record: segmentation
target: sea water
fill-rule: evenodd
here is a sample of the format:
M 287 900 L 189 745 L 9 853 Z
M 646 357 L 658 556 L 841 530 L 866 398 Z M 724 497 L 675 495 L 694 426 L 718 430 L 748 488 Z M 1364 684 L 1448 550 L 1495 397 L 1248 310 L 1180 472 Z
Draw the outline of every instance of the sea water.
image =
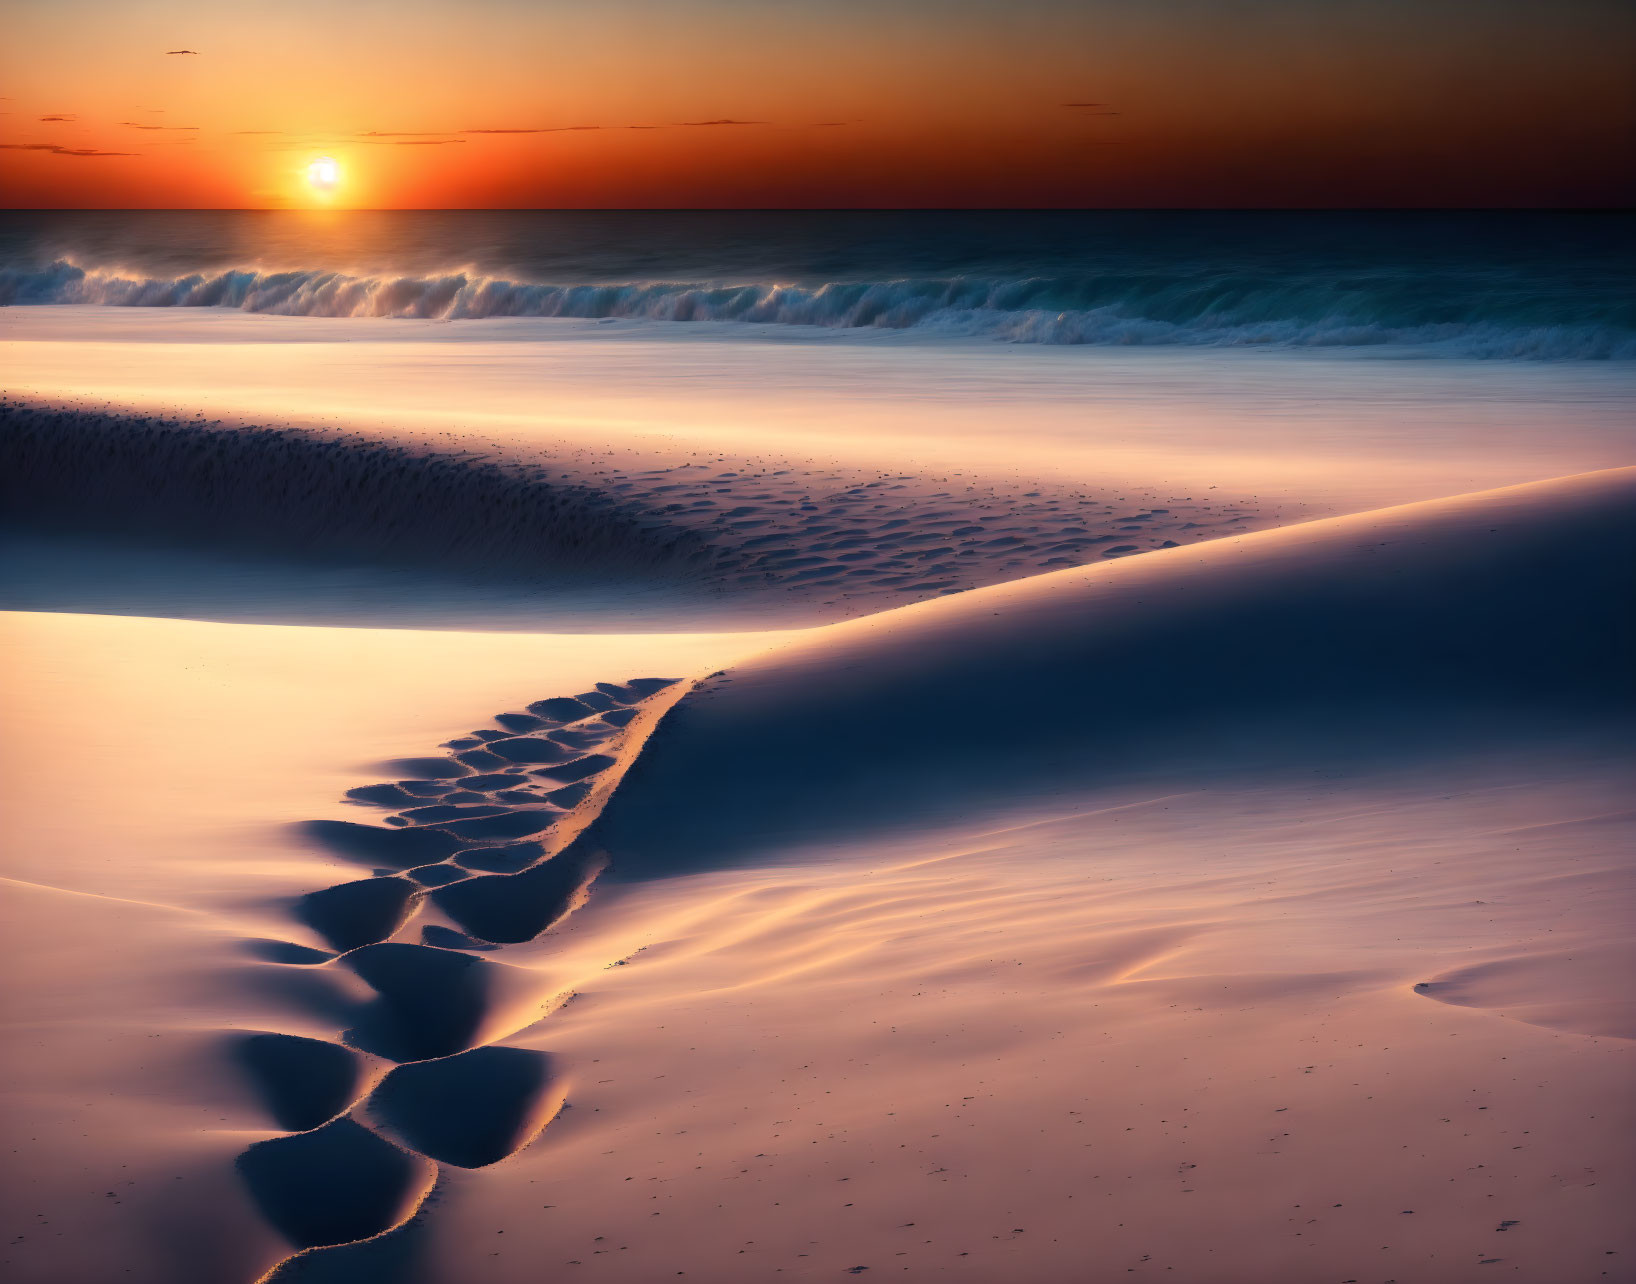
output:
M 0 304 L 71 303 L 230 308 L 279 314 L 467 319 L 502 316 L 617 318 L 927 332 L 1048 344 L 1191 345 L 1350 348 L 1387 345 L 1450 356 L 1502 358 L 1636 358 L 1636 220 L 1625 214 L 1518 212 L 1229 212 L 1031 211 L 655 212 L 633 211 L 97 211 L 0 214 Z

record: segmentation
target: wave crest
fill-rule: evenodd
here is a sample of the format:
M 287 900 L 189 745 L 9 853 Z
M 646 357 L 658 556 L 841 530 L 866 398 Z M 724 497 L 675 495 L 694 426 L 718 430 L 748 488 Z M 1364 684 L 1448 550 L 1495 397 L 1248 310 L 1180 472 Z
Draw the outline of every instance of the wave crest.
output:
M 0 304 L 85 304 L 143 307 L 218 307 L 281 315 L 439 319 L 525 317 L 751 323 L 848 329 L 913 330 L 1041 344 L 1332 347 L 1403 345 L 1451 356 L 1540 359 L 1636 359 L 1636 325 L 1617 318 L 1598 321 L 1537 306 L 1506 307 L 1478 297 L 1462 308 L 1418 302 L 1412 282 L 1394 276 L 1375 281 L 1258 281 L 1233 274 L 996 279 L 961 277 L 819 284 L 646 282 L 591 284 L 526 283 L 465 272 L 428 276 L 357 276 L 329 270 L 264 271 L 250 268 L 172 277 L 129 276 L 58 260 L 44 267 L 0 270 Z

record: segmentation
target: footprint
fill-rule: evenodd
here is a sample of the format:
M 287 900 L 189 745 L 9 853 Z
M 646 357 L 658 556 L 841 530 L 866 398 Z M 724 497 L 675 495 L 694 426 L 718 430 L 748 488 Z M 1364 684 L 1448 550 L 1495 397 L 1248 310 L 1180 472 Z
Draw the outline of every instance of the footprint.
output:
M 261 1213 L 294 1247 L 306 1248 L 343 1244 L 376 1236 L 403 1221 L 434 1184 L 436 1169 L 427 1159 L 408 1153 L 346 1117 L 314 1130 L 257 1143 L 238 1156 L 237 1167 Z
M 411 1149 L 434 1160 L 464 1168 L 478 1168 L 500 1161 L 529 1143 L 554 1116 L 559 1097 L 548 1093 L 553 1084 L 549 1058 L 544 1052 L 491 1045 L 443 1059 L 399 1066 L 388 1074 L 368 1100 L 366 1110 L 370 1118 Z
M 607 862 L 602 853 L 574 853 L 572 848 L 520 874 L 478 876 L 437 889 L 429 894 L 441 910 L 469 933 L 482 940 L 499 943 L 516 943 L 532 939 L 572 910 Z
M 413 944 L 390 942 L 365 946 L 345 956 L 343 961 L 377 992 L 377 999 L 368 1004 L 346 1038 L 350 1045 L 402 1063 L 452 1055 L 471 1047 L 488 1008 L 492 963 L 465 953 Z
M 330 961 L 335 956 L 328 952 L 289 942 L 265 938 L 247 940 L 242 943 L 245 952 L 262 961 L 294 966 L 311 966 Z
M 345 821 L 317 820 L 303 823 L 297 827 L 306 837 L 320 843 L 332 852 L 357 862 L 403 869 L 439 861 L 463 845 L 452 836 L 433 829 L 391 829 Z
M 597 776 L 617 764 L 613 754 L 587 751 L 617 741 L 644 699 L 678 680 L 640 679 L 528 705 L 528 712 L 497 715 L 499 727 L 448 742 L 454 757 L 398 759 L 383 765 L 402 779 L 348 791 L 349 800 L 396 810 L 381 826 L 323 819 L 299 826 L 304 836 L 349 859 L 374 866 L 376 875 L 312 892 L 295 902 L 293 912 L 340 955 L 276 940 L 248 941 L 244 948 L 264 961 L 306 965 L 338 961 L 375 991 L 361 1009 L 334 970 L 310 967 L 254 970 L 260 984 L 350 1027 L 343 1036 L 349 1046 L 274 1032 L 238 1036 L 232 1050 L 276 1122 L 292 1134 L 258 1143 L 239 1155 L 238 1168 L 265 1218 L 299 1251 L 265 1277 L 270 1281 L 405 1281 L 414 1269 L 414 1242 L 425 1228 L 417 1211 L 434 1189 L 439 1164 L 478 1169 L 514 1154 L 540 1133 L 562 1104 L 548 1055 L 534 1050 L 478 1045 L 505 967 L 475 952 L 533 938 L 576 908 L 608 861 L 604 853 L 572 841 L 554 855 L 535 838 L 591 798 Z M 391 940 L 428 897 L 461 929 L 425 924 L 419 945 Z M 362 1105 L 343 1115 L 360 1089 L 364 1065 L 352 1049 L 397 1062 Z
M 594 712 L 590 707 L 571 697 L 557 697 L 534 702 L 527 706 L 528 712 L 541 718 L 559 724 L 573 722 Z
M 355 788 L 347 791 L 346 797 L 351 800 L 391 808 L 414 806 L 424 801 L 424 797 L 407 791 L 398 784 L 390 783 Z
M 335 950 L 343 952 L 390 938 L 412 915 L 423 892 L 407 878 L 386 877 L 365 879 L 338 885 L 308 894 L 297 901 L 295 916 L 321 935 Z
M 496 715 L 494 721 L 507 731 L 514 733 L 521 733 L 535 730 L 545 725 L 544 719 L 530 713 L 506 712 Z
M 577 782 L 599 773 L 614 765 L 616 759 L 606 754 L 592 754 L 567 762 L 538 769 L 531 773 L 542 779 L 564 785 Z
M 542 832 L 555 824 L 561 813 L 553 809 L 537 808 L 526 810 L 513 810 L 487 817 L 457 821 L 439 826 L 441 832 L 468 841 L 526 838 Z
M 235 1058 L 258 1089 L 276 1125 L 295 1132 L 311 1130 L 342 1113 L 354 1099 L 361 1078 L 358 1060 L 349 1049 L 320 1040 L 275 1033 L 256 1033 L 239 1037 L 233 1050 Z
M 458 763 L 446 757 L 427 756 L 396 759 L 380 764 L 380 769 L 392 775 L 433 781 L 446 780 L 465 776 L 471 774 Z
M 408 877 L 424 887 L 434 887 L 441 886 L 464 879 L 470 876 L 466 870 L 445 863 L 437 863 L 408 870 Z
M 545 848 L 538 842 L 522 842 L 502 846 L 477 848 L 459 852 L 453 858 L 456 864 L 465 869 L 496 873 L 516 873 L 528 867 L 545 855 Z
M 515 737 L 492 742 L 482 751 L 467 751 L 472 752 L 487 752 L 510 763 L 528 764 L 549 764 L 563 762 L 575 756 L 578 750 L 543 737 Z

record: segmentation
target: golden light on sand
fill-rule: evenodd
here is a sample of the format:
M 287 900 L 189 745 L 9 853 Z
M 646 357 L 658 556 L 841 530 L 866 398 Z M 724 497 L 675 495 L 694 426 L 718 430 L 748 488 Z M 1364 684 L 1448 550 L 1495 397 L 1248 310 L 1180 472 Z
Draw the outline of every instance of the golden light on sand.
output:
M 312 188 L 321 193 L 330 192 L 339 185 L 341 175 L 340 164 L 331 157 L 323 156 L 312 160 L 307 167 L 307 181 Z

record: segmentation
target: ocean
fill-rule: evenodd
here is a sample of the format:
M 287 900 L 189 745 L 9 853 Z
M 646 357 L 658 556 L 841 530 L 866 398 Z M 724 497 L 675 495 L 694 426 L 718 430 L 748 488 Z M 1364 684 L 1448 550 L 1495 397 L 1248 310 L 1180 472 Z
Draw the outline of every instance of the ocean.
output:
M 0 386 L 16 404 L 76 406 L 68 418 L 11 413 L 0 436 L 7 551 L 0 606 L 226 619 L 502 628 L 695 627 L 698 604 L 740 603 L 739 622 L 799 622 L 1237 531 L 1627 464 L 1636 432 L 1636 294 L 1628 216 L 1572 214 L 333 212 L 158 212 L 0 214 Z M 807 528 L 836 525 L 869 549 L 810 549 Z
M 833 212 L 453 211 L 14 211 L 0 214 L 0 305 L 67 304 L 220 308 L 283 315 L 449 319 L 540 317 L 811 327 L 854 332 L 886 331 L 1036 344 L 1364 349 L 1460 358 L 1541 360 L 1636 359 L 1636 218 L 1626 213 L 1487 212 L 875 211 Z

